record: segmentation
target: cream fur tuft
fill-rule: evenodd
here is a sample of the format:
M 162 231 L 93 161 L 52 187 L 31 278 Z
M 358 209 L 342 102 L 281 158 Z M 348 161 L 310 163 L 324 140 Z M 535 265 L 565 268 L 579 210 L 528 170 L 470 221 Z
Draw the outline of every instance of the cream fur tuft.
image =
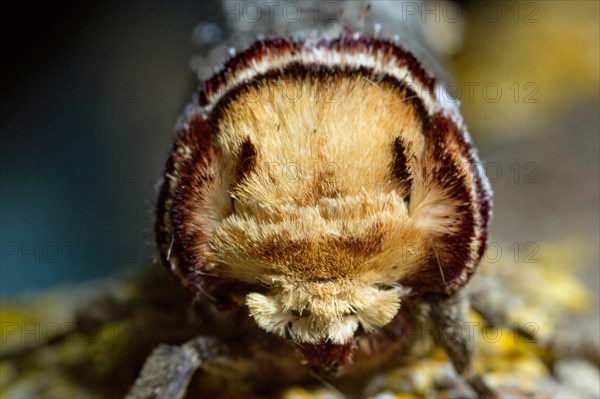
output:
M 255 293 L 248 294 L 246 302 L 251 314 L 261 328 L 285 337 L 289 334 L 295 341 L 315 344 L 326 341 L 338 344 L 343 344 L 352 338 L 359 325 L 368 332 L 387 324 L 396 314 L 399 308 L 402 291 L 395 289 L 383 290 L 372 287 L 356 287 L 353 283 L 332 282 L 328 283 L 311 283 L 277 289 L 266 295 Z

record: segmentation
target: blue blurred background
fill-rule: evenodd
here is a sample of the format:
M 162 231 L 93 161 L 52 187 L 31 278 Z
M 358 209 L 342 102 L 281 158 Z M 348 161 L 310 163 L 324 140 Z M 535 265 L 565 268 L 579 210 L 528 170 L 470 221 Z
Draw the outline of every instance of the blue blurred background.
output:
M 1 266 L 0 292 L 5 295 L 24 290 L 35 290 L 110 274 L 115 270 L 147 264 L 153 257 L 152 214 L 156 183 L 164 165 L 173 136 L 175 122 L 197 82 L 188 65 L 194 49 L 190 33 L 205 13 L 203 2 L 177 2 L 155 2 L 71 4 L 68 8 L 57 4 L 32 5 L 23 3 L 3 12 L 6 17 L 11 16 L 3 59 L 3 84 L 0 126 L 2 131 L 0 212 Z

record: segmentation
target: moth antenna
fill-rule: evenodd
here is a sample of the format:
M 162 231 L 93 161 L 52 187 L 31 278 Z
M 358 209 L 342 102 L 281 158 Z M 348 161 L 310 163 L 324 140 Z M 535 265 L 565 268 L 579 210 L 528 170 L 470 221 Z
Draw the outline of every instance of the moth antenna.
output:
M 439 258 L 435 246 L 430 238 L 428 238 L 430 243 L 432 246 L 433 251 L 435 255 L 438 266 L 444 286 L 446 286 L 446 282 L 445 277 L 443 273 L 443 269 L 439 260 Z
M 195 286 L 200 294 L 203 295 L 213 302 L 217 302 L 216 298 L 203 289 L 202 285 L 200 284 L 195 285 Z
M 200 269 L 196 270 L 195 269 L 195 273 L 199 275 L 206 276 L 214 277 L 218 277 L 218 275 L 217 274 L 209 273 L 205 272 Z
M 371 84 L 378 89 L 384 92 L 386 91 L 380 87 L 377 83 L 365 76 L 363 76 L 362 79 Z
M 418 95 L 414 95 L 414 96 L 407 97 L 397 101 L 392 102 L 391 104 L 393 104 L 402 103 L 419 97 Z
M 338 396 L 340 397 L 344 397 L 343 393 L 333 385 L 324 379 L 312 370 L 311 371 L 310 369 L 309 374 L 325 387 L 327 389 L 333 392 Z
M 415 96 L 408 97 L 404 99 L 398 101 L 394 101 L 390 103 L 392 104 L 399 104 L 415 98 L 419 99 L 419 98 L 418 94 L 413 95 Z M 410 110 L 407 108 L 406 108 L 402 110 L 402 117 L 406 116 Z M 376 83 L 371 81 L 369 82 L 379 87 Z M 411 145 L 411 143 L 408 143 L 408 145 Z M 403 131 L 400 132 L 403 134 Z
M 170 259 L 171 254 L 174 243 L 174 240 L 175 238 L 173 233 L 171 240 L 166 256 L 166 260 L 169 261 Z
M 369 259 L 360 264 L 360 267 L 363 267 L 375 262 L 375 259 Z

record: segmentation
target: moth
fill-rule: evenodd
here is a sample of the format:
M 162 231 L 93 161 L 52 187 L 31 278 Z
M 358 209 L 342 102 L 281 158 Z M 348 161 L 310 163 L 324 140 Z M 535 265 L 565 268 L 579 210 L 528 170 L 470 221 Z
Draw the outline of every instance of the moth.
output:
M 436 331 L 465 326 L 468 301 L 461 290 L 476 270 L 485 249 L 491 210 L 491 190 L 479 166 L 478 156 L 455 103 L 444 102 L 440 85 L 410 52 L 393 41 L 346 33 L 331 39 L 295 39 L 279 36 L 260 40 L 227 61 L 217 73 L 203 83 L 182 117 L 167 164 L 156 208 L 156 238 L 163 264 L 192 295 L 202 323 L 198 337 L 180 346 L 160 345 L 149 358 L 127 397 L 183 397 L 193 375 L 231 357 L 250 359 L 255 368 L 244 372 L 259 382 L 263 373 L 282 383 L 303 381 L 314 376 L 329 381 L 358 378 L 403 363 L 417 339 L 414 328 L 429 323 Z M 495 393 L 471 367 L 472 344 L 468 334 L 459 334 L 457 340 L 441 342 L 456 370 L 481 397 L 494 397 Z

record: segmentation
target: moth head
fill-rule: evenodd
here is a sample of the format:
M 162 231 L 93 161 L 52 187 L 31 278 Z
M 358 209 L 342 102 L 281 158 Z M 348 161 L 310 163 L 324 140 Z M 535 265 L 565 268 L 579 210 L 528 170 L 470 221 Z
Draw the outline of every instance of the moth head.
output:
M 330 362 L 343 364 L 347 361 L 348 353 L 341 348 L 345 347 L 349 349 L 359 328 L 368 333 L 389 323 L 396 315 L 400 307 L 400 300 L 404 290 L 396 287 L 387 289 L 370 285 L 360 286 L 347 280 L 321 282 L 301 282 L 280 287 L 272 290 L 266 294 L 248 293 L 246 301 L 250 314 L 261 328 L 282 337 L 288 337 L 297 343 L 309 361 L 315 357 L 306 354 L 317 347 L 330 352 L 336 352 L 338 356 L 325 356 Z
M 409 286 L 414 298 L 431 293 L 455 294 L 469 279 L 484 253 L 491 208 L 489 186 L 483 176 L 476 153 L 455 106 L 437 101 L 435 80 L 425 72 L 411 54 L 391 42 L 344 38 L 314 45 L 286 40 L 262 41 L 234 58 L 201 88 L 201 93 L 185 116 L 166 169 L 157 207 L 156 235 L 163 261 L 185 286 L 200 294 L 221 289 L 220 280 L 267 288 L 267 292 L 225 292 L 244 299 L 250 316 L 263 330 L 295 340 L 311 364 L 329 367 L 348 362 L 355 335 L 361 329 L 368 333 L 389 324 L 397 313 L 404 290 L 381 287 Z

